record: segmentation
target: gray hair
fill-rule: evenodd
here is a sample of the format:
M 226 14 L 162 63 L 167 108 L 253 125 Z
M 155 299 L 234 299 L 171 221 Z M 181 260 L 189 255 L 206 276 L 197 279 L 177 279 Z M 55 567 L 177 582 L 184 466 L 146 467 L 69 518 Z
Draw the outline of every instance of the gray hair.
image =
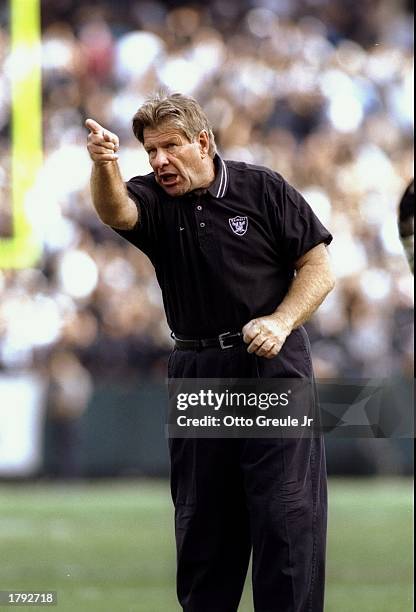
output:
M 143 144 L 144 142 L 144 129 L 149 128 L 154 129 L 166 122 L 178 129 L 182 130 L 190 142 L 193 142 L 198 136 L 200 132 L 204 130 L 208 133 L 209 141 L 209 155 L 213 158 L 216 153 L 216 148 L 215 139 L 209 122 L 205 113 L 199 104 L 194 98 L 177 93 L 171 94 L 161 92 L 155 94 L 148 98 L 135 114 L 132 121 L 132 126 L 135 137 Z

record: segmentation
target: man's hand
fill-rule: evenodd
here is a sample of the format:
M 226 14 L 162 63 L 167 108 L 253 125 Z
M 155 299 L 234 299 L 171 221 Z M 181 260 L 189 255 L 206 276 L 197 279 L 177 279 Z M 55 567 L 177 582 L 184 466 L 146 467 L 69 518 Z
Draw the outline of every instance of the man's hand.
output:
M 85 127 L 90 130 L 87 141 L 87 148 L 90 156 L 94 163 L 101 165 L 104 165 L 117 160 L 119 156 L 115 153 L 119 150 L 119 139 L 117 135 L 105 129 L 93 119 L 87 119 L 85 122 Z
M 247 323 L 242 329 L 244 342 L 249 345 L 247 349 L 248 353 L 254 353 L 259 356 L 271 359 L 277 356 L 291 330 L 290 326 L 285 323 L 282 317 L 276 314 L 257 318 Z

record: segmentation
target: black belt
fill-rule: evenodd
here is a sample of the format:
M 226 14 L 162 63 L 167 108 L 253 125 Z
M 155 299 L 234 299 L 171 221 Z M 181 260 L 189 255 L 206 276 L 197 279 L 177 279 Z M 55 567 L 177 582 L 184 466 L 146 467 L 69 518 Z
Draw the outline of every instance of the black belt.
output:
M 215 347 L 223 349 L 233 348 L 234 347 L 244 345 L 243 336 L 241 332 L 226 332 L 218 335 L 217 337 L 196 339 L 192 338 L 179 338 L 173 332 L 171 335 L 175 342 L 175 348 L 182 350 L 199 350 L 207 348 L 213 348 Z

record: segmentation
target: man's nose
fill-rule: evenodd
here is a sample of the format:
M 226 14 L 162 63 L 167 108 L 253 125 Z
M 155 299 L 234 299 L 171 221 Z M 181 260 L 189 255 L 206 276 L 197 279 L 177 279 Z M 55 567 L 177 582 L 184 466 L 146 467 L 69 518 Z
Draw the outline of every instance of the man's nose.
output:
M 169 163 L 166 153 L 167 152 L 162 149 L 158 150 L 154 159 L 154 164 L 156 168 L 161 168 Z

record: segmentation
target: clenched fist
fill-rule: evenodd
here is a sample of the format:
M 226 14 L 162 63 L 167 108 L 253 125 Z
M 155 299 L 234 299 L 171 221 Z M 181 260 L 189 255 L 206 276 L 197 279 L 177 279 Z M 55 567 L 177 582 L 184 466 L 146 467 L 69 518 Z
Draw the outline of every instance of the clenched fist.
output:
M 97 164 L 106 164 L 117 160 L 118 158 L 117 152 L 119 147 L 119 139 L 117 135 L 105 129 L 93 119 L 88 119 L 85 121 L 85 125 L 90 131 L 87 141 L 87 149 L 92 160 Z
M 277 356 L 291 330 L 291 328 L 280 318 L 275 315 L 269 315 L 251 320 L 242 329 L 244 342 L 249 345 L 247 349 L 248 353 L 254 353 L 259 356 L 271 359 Z

